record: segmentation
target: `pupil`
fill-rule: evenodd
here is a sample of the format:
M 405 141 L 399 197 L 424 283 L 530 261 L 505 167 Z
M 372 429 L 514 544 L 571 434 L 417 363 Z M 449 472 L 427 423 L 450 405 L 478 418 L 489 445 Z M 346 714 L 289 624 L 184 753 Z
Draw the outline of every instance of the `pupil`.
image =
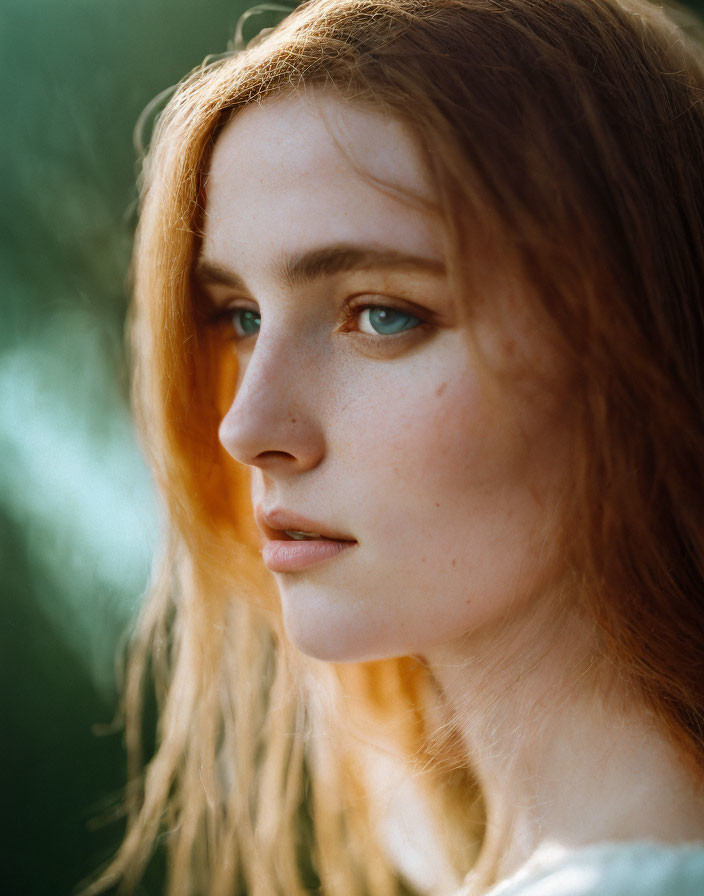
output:
M 381 334 L 393 334 L 411 328 L 417 324 L 418 320 L 413 316 L 403 312 L 387 308 L 375 308 L 370 310 L 369 317 L 369 321 L 374 330 Z

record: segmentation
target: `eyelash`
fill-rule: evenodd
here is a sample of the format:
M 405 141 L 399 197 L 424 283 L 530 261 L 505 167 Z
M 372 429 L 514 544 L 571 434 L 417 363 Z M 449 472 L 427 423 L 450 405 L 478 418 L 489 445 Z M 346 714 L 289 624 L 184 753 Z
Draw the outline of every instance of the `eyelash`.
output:
M 390 302 L 363 302 L 355 305 L 353 297 L 344 304 L 342 311 L 343 323 L 337 327 L 335 332 L 346 334 L 354 333 L 367 342 L 376 344 L 396 342 L 414 332 L 427 331 L 433 327 L 428 313 L 414 306 L 413 310 L 403 307 L 397 306 Z M 405 328 L 395 333 L 387 334 L 378 333 L 374 334 L 365 332 L 359 329 L 359 318 L 364 312 L 373 310 L 380 311 L 389 311 L 410 317 L 419 322 L 413 326 Z M 237 331 L 235 320 L 236 314 L 249 311 L 259 316 L 257 309 L 244 305 L 231 305 L 219 312 L 216 317 L 230 326 L 232 331 L 232 339 L 236 342 L 244 341 L 257 333 L 241 333 Z M 356 327 L 351 325 L 356 322 Z

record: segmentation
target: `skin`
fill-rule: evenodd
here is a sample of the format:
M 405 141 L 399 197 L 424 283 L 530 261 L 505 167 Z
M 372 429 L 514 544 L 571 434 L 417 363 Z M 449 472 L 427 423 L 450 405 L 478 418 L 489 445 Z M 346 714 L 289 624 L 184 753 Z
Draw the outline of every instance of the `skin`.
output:
M 346 662 L 415 654 L 429 664 L 483 786 L 488 819 L 483 858 L 486 881 L 511 874 L 544 846 L 563 850 L 611 839 L 700 840 L 704 838 L 702 795 L 652 717 L 599 656 L 592 626 L 582 616 L 560 565 L 559 498 L 569 487 L 569 406 L 558 360 L 551 356 L 519 285 L 477 250 L 473 260 L 485 268 L 486 291 L 467 317 L 462 296 L 443 272 L 445 231 L 417 148 L 402 123 L 341 100 L 332 93 L 312 88 L 306 94 L 270 99 L 242 110 L 217 138 L 208 181 L 201 279 L 240 363 L 235 395 L 219 429 L 222 444 L 235 459 L 250 468 L 254 507 L 293 510 L 358 543 L 333 558 L 303 571 L 276 574 L 287 635 L 302 651 L 320 659 Z M 431 262 L 431 269 L 365 267 L 286 283 L 281 268 L 307 252 L 345 245 L 411 254 Z M 398 309 L 421 322 L 395 335 L 375 335 L 366 305 Z M 261 329 L 246 335 L 242 329 L 246 310 L 260 316 Z
M 480 344 L 470 345 L 470 326 L 443 270 L 443 229 L 438 214 L 370 181 L 370 176 L 432 203 L 433 196 L 415 145 L 401 123 L 346 104 L 329 92 L 311 91 L 307 97 L 277 98 L 243 110 L 218 138 L 207 184 L 208 200 L 201 265 L 237 275 L 240 282 L 227 283 L 205 276 L 204 285 L 218 309 L 251 310 L 262 315 L 259 333 L 234 340 L 240 366 L 236 396 L 220 427 L 221 443 L 234 458 L 251 468 L 254 506 L 290 509 L 358 542 L 355 548 L 306 571 L 276 574 L 287 633 L 301 650 L 320 659 L 347 661 L 416 654 L 495 621 L 546 587 L 550 514 L 563 472 L 555 462 L 560 440 L 555 410 L 500 398 L 486 377 L 487 358 L 503 371 L 522 343 L 532 350 L 526 318 L 513 308 L 513 325 L 498 333 L 489 309 L 516 304 L 508 284 L 491 287 L 491 299 L 471 327 Z M 357 269 L 315 278 L 300 285 L 287 285 L 278 274 L 282 262 L 309 251 L 342 244 L 407 253 L 433 262 L 438 271 L 406 267 Z M 375 335 L 361 308 L 367 302 L 416 315 L 419 325 L 395 335 Z M 351 296 L 358 308 L 344 309 Z

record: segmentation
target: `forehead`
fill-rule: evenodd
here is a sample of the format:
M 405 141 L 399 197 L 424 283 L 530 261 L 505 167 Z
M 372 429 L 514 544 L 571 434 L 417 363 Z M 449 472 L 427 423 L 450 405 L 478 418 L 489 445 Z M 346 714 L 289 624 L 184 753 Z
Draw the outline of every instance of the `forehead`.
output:
M 225 261 L 236 255 L 239 264 L 252 249 L 296 253 L 317 245 L 363 241 L 388 248 L 441 255 L 442 226 L 440 216 L 432 210 L 433 192 L 418 146 L 403 123 L 376 110 L 348 103 L 330 90 L 315 87 L 306 92 L 267 99 L 243 108 L 223 130 L 216 141 L 208 177 L 204 251 L 208 256 Z

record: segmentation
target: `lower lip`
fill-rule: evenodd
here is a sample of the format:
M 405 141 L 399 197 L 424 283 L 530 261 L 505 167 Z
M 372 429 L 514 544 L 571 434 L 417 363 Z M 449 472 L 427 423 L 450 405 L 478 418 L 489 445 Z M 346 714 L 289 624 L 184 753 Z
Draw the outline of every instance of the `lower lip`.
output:
M 266 567 L 273 572 L 289 572 L 301 570 L 331 558 L 356 545 L 357 542 L 328 540 L 273 540 L 267 542 L 262 549 L 262 554 Z

